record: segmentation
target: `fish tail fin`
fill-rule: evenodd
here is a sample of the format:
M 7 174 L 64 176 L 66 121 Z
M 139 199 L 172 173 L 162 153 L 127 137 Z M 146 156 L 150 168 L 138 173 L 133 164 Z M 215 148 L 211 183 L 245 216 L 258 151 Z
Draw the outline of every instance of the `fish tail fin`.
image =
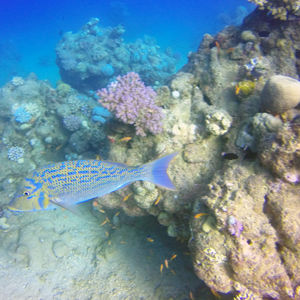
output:
M 151 162 L 144 165 L 144 167 L 146 170 L 146 175 L 144 179 L 143 177 L 143 180 L 149 181 L 157 185 L 166 189 L 172 190 L 176 190 L 176 188 L 169 177 L 167 173 L 167 171 L 170 161 L 179 153 L 173 153 L 171 154 L 163 157 Z

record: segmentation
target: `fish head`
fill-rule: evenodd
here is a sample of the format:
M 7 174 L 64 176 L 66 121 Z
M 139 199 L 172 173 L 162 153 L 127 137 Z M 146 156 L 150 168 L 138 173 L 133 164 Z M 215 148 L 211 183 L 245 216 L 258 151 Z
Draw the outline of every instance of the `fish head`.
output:
M 39 182 L 38 180 L 30 178 L 26 178 L 23 183 L 10 202 L 7 209 L 14 211 L 31 211 L 42 210 L 47 208 L 49 204 L 49 195 L 42 182 Z

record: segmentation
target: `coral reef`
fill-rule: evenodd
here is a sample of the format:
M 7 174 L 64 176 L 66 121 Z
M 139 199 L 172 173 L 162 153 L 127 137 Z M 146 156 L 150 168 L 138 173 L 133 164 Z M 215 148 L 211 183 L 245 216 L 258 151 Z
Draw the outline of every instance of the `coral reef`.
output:
M 163 190 L 147 182 L 139 182 L 95 200 L 93 207 L 95 213 L 110 209 L 120 209 L 129 216 L 154 216 L 169 234 L 189 246 L 196 275 L 214 291 L 229 293 L 236 299 L 270 299 L 274 300 L 299 299 L 300 273 L 299 257 L 300 249 L 299 198 L 300 160 L 299 123 L 300 117 L 298 92 L 300 69 L 300 41 L 299 20 L 290 17 L 298 12 L 291 6 L 297 1 L 262 1 L 262 6 L 268 9 L 273 5 L 287 9 L 289 22 L 272 19 L 266 10 L 254 10 L 239 27 L 227 27 L 213 37 L 206 33 L 196 53 L 189 53 L 189 62 L 164 86 L 158 87 L 171 72 L 169 62 L 162 67 L 161 56 L 150 38 L 131 44 L 124 44 L 121 37 L 124 31 L 122 27 L 101 29 L 96 18 L 92 20 L 77 34 L 67 33 L 58 46 L 57 53 L 62 76 L 69 83 L 60 82 L 55 90 L 32 74 L 27 78 L 16 78 L 0 89 L 0 127 L 2 134 L 0 153 L 2 173 L 0 172 L 1 201 L 8 202 L 9 196 L 25 173 L 47 162 L 57 160 L 100 157 L 131 165 L 140 165 L 162 155 L 178 152 L 167 171 L 178 190 L 174 191 Z M 56 242 L 52 249 L 57 258 L 65 254 L 66 244 Z M 104 87 L 96 94 L 92 91 L 81 95 L 70 86 L 86 90 Z M 132 69 L 139 72 L 146 84 L 156 84 L 156 91 L 144 84 Z M 114 81 L 104 88 L 117 74 L 126 74 Z M 118 123 L 106 109 L 122 121 Z M 10 221 L 2 218 L 3 227 Z M 143 69 L 149 62 L 150 70 Z M 138 69 L 128 68 L 132 63 Z M 146 43 L 145 53 L 142 46 Z
M 294 15 L 300 16 L 300 1 L 298 0 L 249 0 L 249 1 L 254 3 L 255 4 L 262 10 L 266 10 L 273 16 L 281 20 L 288 20 L 289 16 Z
M 26 174 L 39 166 L 44 165 L 52 161 L 61 161 L 69 158 L 74 159 L 85 156 L 94 157 L 100 153 L 105 158 L 108 147 L 108 142 L 104 130 L 104 124 L 92 120 L 92 110 L 100 106 L 93 97 L 84 96 L 79 94 L 69 86 L 62 83 L 58 84 L 58 90 L 53 89 L 47 82 L 38 80 L 32 73 L 28 78 L 19 78 L 9 82 L 0 89 L 0 120 L 1 136 L 0 153 L 1 165 L 0 186 L 2 190 L 2 201 L 8 202 L 10 189 L 14 189 Z
M 147 36 L 132 43 L 125 43 L 122 36 L 125 30 L 122 26 L 103 28 L 98 25 L 99 19 L 93 17 L 78 33 L 67 32 L 58 44 L 56 49 L 57 57 L 57 61 L 63 81 L 82 91 L 94 90 L 105 87 L 117 75 L 122 75 L 132 71 L 139 73 L 143 81 L 149 85 L 162 85 L 171 74 L 175 72 L 176 64 L 179 58 L 169 49 L 164 52 L 161 51 L 153 38 Z
M 297 22 L 275 22 L 263 11 L 255 10 L 240 27 L 227 27 L 215 36 L 205 35 L 197 52 L 190 54 L 188 63 L 171 80 L 168 85 L 157 89 L 156 103 L 164 108 L 165 118 L 162 132 L 156 135 L 150 135 L 144 138 L 132 137 L 128 143 L 112 142 L 108 158 L 112 160 L 137 165 L 147 161 L 151 158 L 175 151 L 179 152 L 169 168 L 169 174 L 177 187 L 176 192 L 164 191 L 146 183 L 139 183 L 98 199 L 99 207 L 122 208 L 125 213 L 132 216 L 143 216 L 149 214 L 155 216 L 160 224 L 166 226 L 168 235 L 187 243 L 190 249 L 196 274 L 213 290 L 234 295 L 234 299 L 297 299 L 300 268 L 296 262 L 299 257 L 299 219 L 296 215 L 299 210 L 299 202 L 295 200 L 299 190 L 299 105 L 290 96 L 291 89 L 285 91 L 275 105 L 280 108 L 280 116 L 270 114 L 268 108 L 261 109 L 268 101 L 270 108 L 277 95 L 270 95 L 268 100 L 264 97 L 266 86 L 273 76 L 298 79 L 300 39 Z M 123 123 L 117 126 L 108 123 L 110 138 L 116 142 L 130 132 Z M 282 197 L 275 198 L 280 191 Z M 286 105 L 287 100 L 294 103 Z M 286 199 L 282 201 L 283 193 Z
M 26 123 L 30 121 L 32 116 L 31 115 L 24 107 L 20 107 L 16 109 L 13 114 L 14 114 L 14 115 L 16 122 L 21 123 Z
M 290 123 L 290 125 L 281 127 L 277 133 L 273 134 L 265 135 L 259 139 L 259 157 L 261 161 L 264 166 L 272 171 L 277 176 L 288 182 L 296 184 L 300 182 L 300 137 L 299 124 Z

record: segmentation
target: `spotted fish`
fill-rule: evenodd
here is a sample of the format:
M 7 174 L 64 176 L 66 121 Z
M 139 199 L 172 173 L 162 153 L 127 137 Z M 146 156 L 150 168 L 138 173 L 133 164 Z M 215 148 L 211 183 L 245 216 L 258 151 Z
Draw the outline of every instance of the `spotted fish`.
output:
M 174 190 L 175 188 L 167 173 L 167 169 L 170 162 L 176 154 L 176 152 L 141 166 L 134 167 L 119 163 L 96 160 L 86 160 L 68 161 L 52 164 L 33 171 L 29 177 L 25 178 L 22 187 L 9 204 L 8 209 L 15 211 L 33 211 L 51 209 L 60 206 L 69 208 L 76 204 L 87 201 L 96 197 L 100 197 L 124 187 L 129 184 L 135 181 L 142 180 L 149 181 L 157 185 L 167 189 Z

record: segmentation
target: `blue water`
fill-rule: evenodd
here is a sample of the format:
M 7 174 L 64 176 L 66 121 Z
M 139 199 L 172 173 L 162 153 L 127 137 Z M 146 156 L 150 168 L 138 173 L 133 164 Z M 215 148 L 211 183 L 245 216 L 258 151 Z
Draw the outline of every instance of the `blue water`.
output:
M 55 48 L 63 33 L 70 31 L 76 32 L 92 17 L 99 17 L 101 26 L 115 26 L 122 23 L 126 30 L 124 37 L 126 42 L 131 42 L 146 35 L 154 36 L 161 48 L 171 47 L 175 53 L 179 54 L 181 58 L 177 70 L 187 61 L 187 55 L 189 51 L 195 51 L 201 40 L 204 33 L 214 34 L 225 26 L 232 24 L 237 25 L 247 13 L 254 8 L 247 1 L 235 0 L 217 0 L 213 1 L 193 0 L 161 0 L 99 1 L 95 0 L 37 1 L 13 0 L 11 1 L 1 1 L 0 12 L 0 86 L 4 84 L 14 76 L 26 76 L 32 71 L 41 79 L 47 79 L 54 85 L 60 78 L 55 61 Z

